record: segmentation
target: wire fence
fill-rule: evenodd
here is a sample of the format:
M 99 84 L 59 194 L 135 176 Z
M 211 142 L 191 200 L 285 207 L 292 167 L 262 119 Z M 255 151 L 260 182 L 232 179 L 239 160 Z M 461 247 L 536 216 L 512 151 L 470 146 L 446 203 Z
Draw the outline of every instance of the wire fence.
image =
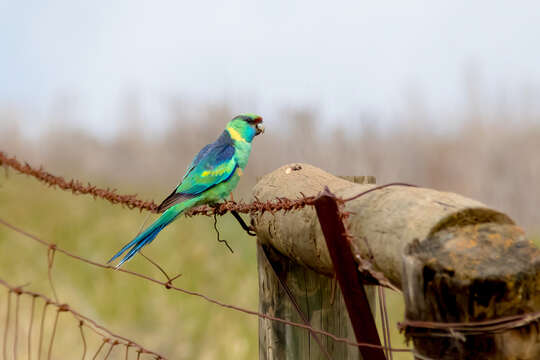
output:
M 95 359 L 106 343 L 110 345 L 106 359 L 114 347 L 122 344 L 126 346 L 126 359 L 129 348 L 137 348 L 137 357 L 144 355 L 150 355 L 157 359 L 165 359 L 165 357 L 146 349 L 132 341 L 108 331 L 98 325 L 92 320 L 77 313 L 67 305 L 59 302 L 53 279 L 53 270 L 55 254 L 60 253 L 71 258 L 101 269 L 121 272 L 162 286 L 167 289 L 193 296 L 222 307 L 260 318 L 307 330 L 313 333 L 328 337 L 337 342 L 344 343 L 350 346 L 370 348 L 378 348 L 394 352 L 412 352 L 409 348 L 397 348 L 353 341 L 347 338 L 340 337 L 326 331 L 314 328 L 310 324 L 299 323 L 276 317 L 256 311 L 225 303 L 204 294 L 175 286 L 172 282 L 180 276 L 169 276 L 159 265 L 154 263 L 168 280 L 163 281 L 144 274 L 100 263 L 75 254 L 59 247 L 54 243 L 46 241 L 0 218 L 0 224 L 46 247 L 48 259 L 48 279 L 55 300 L 50 299 L 43 295 L 25 291 L 20 287 L 15 287 L 0 279 L 0 283 L 8 288 L 8 294 L 14 293 L 18 295 L 25 294 L 38 297 L 45 300 L 45 304 L 57 306 L 58 312 L 68 311 L 81 320 L 104 332 L 102 344 L 93 358 Z M 151 200 L 142 200 L 135 194 L 122 195 L 117 193 L 117 189 L 102 188 L 74 179 L 68 180 L 45 171 L 42 167 L 36 168 L 25 162 L 21 162 L 14 157 L 8 157 L 5 153 L 0 151 L 0 166 L 4 167 L 6 171 L 10 168 L 22 174 L 33 177 L 48 186 L 71 192 L 75 195 L 91 195 L 94 199 L 100 198 L 114 204 L 142 211 L 157 212 L 157 204 Z M 222 215 L 233 211 L 246 214 L 283 211 L 292 211 L 309 206 L 314 206 L 316 197 L 302 195 L 299 199 L 278 198 L 274 201 L 261 202 L 257 199 L 250 203 L 227 201 L 216 206 L 201 206 L 187 211 L 186 216 L 193 216 L 200 215 L 207 216 Z M 408 184 L 394 183 L 373 188 L 364 193 L 389 186 L 398 185 L 414 186 Z M 8 308 L 5 334 L 8 334 L 9 316 Z M 7 352 L 8 344 L 4 340 L 3 350 Z M 352 200 L 352 199 L 339 199 L 341 203 Z M 15 325 L 14 333 L 18 331 L 19 326 Z M 52 329 L 57 329 L 55 323 Z M 87 353 L 85 348 L 83 358 Z M 51 344 L 55 340 L 51 337 Z
M 329 337 L 335 341 L 345 343 L 352 346 L 381 348 L 379 346 L 366 343 L 358 343 L 346 338 L 339 337 L 323 330 L 316 329 L 308 325 L 294 322 L 240 307 L 230 304 L 225 303 L 201 293 L 189 290 L 173 285 L 174 277 L 168 277 L 168 281 L 162 281 L 144 274 L 132 271 L 122 268 L 117 268 L 113 266 L 96 262 L 72 253 L 40 238 L 21 229 L 0 218 L 0 224 L 26 237 L 47 247 L 49 258 L 49 264 L 48 271 L 51 288 L 54 289 L 52 278 L 52 267 L 54 254 L 57 252 L 74 259 L 99 268 L 109 270 L 120 272 L 146 280 L 165 287 L 167 289 L 180 292 L 188 295 L 195 296 L 219 306 L 241 312 L 249 315 L 253 315 L 263 319 L 274 321 L 288 325 L 309 330 L 315 333 Z M 391 349 L 392 351 L 405 352 L 411 351 L 410 349 Z M 55 289 L 52 293 L 56 294 Z
M 12 338 L 13 345 L 12 350 L 13 360 L 18 358 L 19 339 L 18 335 L 22 327 L 19 320 L 21 311 L 20 296 L 26 296 L 31 298 L 29 320 L 26 329 L 26 340 L 27 358 L 31 359 L 34 352 L 39 360 L 46 349 L 47 359 L 51 359 L 53 354 L 53 347 L 60 314 L 65 312 L 71 314 L 75 320 L 80 333 L 82 348 L 82 359 L 85 359 L 87 354 L 92 355 L 92 359 L 97 358 L 102 352 L 108 358 L 117 346 L 125 346 L 125 359 L 128 359 L 131 348 L 137 355 L 137 359 L 146 354 L 158 359 L 165 359 L 165 357 L 145 348 L 134 341 L 114 333 L 90 318 L 73 309 L 67 304 L 53 300 L 40 293 L 24 290 L 22 286 L 13 286 L 0 277 L 0 285 L 7 288 L 6 313 L 3 337 L 3 358 L 8 360 L 8 336 L 11 329 L 13 333 Z M 51 333 L 48 343 L 44 347 L 45 335 L 44 327 L 47 311 L 51 307 L 56 308 Z M 84 327 L 101 337 L 101 341 L 96 351 L 92 352 L 89 348 L 87 338 L 84 332 Z M 36 313 L 36 307 L 39 299 L 43 303 L 41 312 L 39 329 L 34 328 Z M 32 348 L 32 339 L 36 330 L 38 334 L 37 349 Z M 12 296 L 15 296 L 15 309 L 12 309 Z M 11 325 L 13 315 L 13 325 Z M 108 345 L 108 349 L 104 348 Z
M 313 333 L 328 337 L 337 342 L 361 348 L 372 348 L 383 349 L 388 355 L 392 352 L 411 352 L 419 358 L 427 358 L 410 349 L 356 342 L 313 327 L 308 324 L 295 322 L 225 303 L 199 292 L 192 291 L 177 286 L 172 283 L 179 275 L 171 277 L 157 265 L 168 280 L 163 281 L 144 274 L 100 263 L 70 252 L 58 246 L 1 219 L 0 224 L 44 246 L 48 256 L 48 277 L 54 300 L 40 294 L 24 290 L 21 286 L 14 286 L 0 278 L 0 284 L 8 289 L 6 317 L 3 339 L 3 355 L 6 360 L 9 346 L 8 335 L 10 328 L 13 333 L 12 344 L 14 358 L 16 358 L 18 335 L 20 328 L 18 319 L 20 310 L 19 299 L 22 295 L 32 297 L 30 323 L 27 331 L 29 359 L 31 351 L 31 337 L 35 305 L 37 298 L 44 302 L 39 339 L 38 359 L 40 359 L 43 336 L 43 321 L 47 306 L 56 307 L 56 314 L 48 347 L 47 359 L 51 358 L 58 319 L 61 312 L 70 312 L 78 322 L 84 351 L 82 358 L 89 354 L 83 328 L 88 328 L 103 338 L 101 344 L 93 356 L 95 359 L 103 350 L 106 360 L 117 346 L 125 346 L 125 358 L 127 359 L 131 348 L 137 353 L 137 357 L 150 356 L 156 359 L 165 359 L 165 357 L 147 349 L 131 340 L 111 332 L 88 317 L 83 316 L 68 305 L 60 302 L 54 286 L 52 271 L 56 253 L 60 253 L 73 259 L 104 270 L 113 270 L 157 284 L 171 290 L 194 296 L 218 306 L 272 321 L 307 330 Z M 118 194 L 116 189 L 102 188 L 76 180 L 67 180 L 49 173 L 42 168 L 36 168 L 0 152 L 0 165 L 6 169 L 11 168 L 22 174 L 31 176 L 48 186 L 70 191 L 75 195 L 90 195 L 128 208 L 157 212 L 157 204 L 150 200 L 140 200 L 136 194 L 126 195 Z M 540 320 L 540 313 L 529 313 L 520 315 L 502 318 L 489 322 L 467 323 L 442 323 L 405 321 L 399 324 L 401 329 L 435 330 L 448 336 L 456 337 L 460 334 L 480 334 L 498 332 L 527 325 Z M 227 201 L 216 206 L 201 206 L 187 212 L 187 216 L 203 215 L 208 216 L 221 215 L 231 212 L 251 214 L 282 211 L 287 212 L 315 205 L 317 197 L 301 195 L 298 199 L 278 198 L 273 201 L 262 202 L 257 199 L 250 203 Z M 360 262 L 359 270 L 368 273 L 380 286 L 393 287 L 382 274 L 374 271 L 368 261 Z M 368 193 L 392 186 L 415 186 L 407 183 L 393 183 L 377 186 L 349 198 L 336 198 L 337 202 L 342 205 Z M 384 304 L 384 295 L 381 296 L 383 303 L 380 309 L 385 325 L 383 332 L 386 344 L 389 338 L 387 314 Z M 16 296 L 14 310 L 12 309 L 11 300 L 12 295 Z M 343 211 L 340 215 L 344 220 L 349 214 Z M 109 350 L 104 350 L 107 344 Z

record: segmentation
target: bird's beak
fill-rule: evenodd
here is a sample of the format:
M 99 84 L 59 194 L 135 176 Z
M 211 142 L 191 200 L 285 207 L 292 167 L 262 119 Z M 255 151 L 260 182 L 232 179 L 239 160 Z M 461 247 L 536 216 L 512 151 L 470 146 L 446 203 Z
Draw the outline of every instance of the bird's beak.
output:
M 264 133 L 265 128 L 263 124 L 262 123 L 258 123 L 257 125 L 256 123 L 256 135 L 258 135 Z

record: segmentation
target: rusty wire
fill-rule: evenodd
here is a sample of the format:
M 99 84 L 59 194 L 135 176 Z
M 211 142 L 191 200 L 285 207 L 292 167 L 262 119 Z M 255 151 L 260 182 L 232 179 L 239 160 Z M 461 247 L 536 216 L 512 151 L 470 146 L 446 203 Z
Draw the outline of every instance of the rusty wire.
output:
M 20 293 L 16 293 L 16 300 L 15 321 L 14 336 L 13 345 L 13 349 L 14 359 L 17 359 L 17 352 L 18 346 L 17 348 L 18 338 L 19 317 L 20 301 Z
M 425 335 L 425 330 L 440 333 L 438 336 L 442 336 L 463 338 L 468 335 L 493 334 L 502 332 L 511 329 L 523 327 L 535 322 L 540 322 L 540 312 L 535 312 L 531 313 L 527 313 L 502 317 L 495 319 L 482 321 L 468 322 L 445 322 L 415 321 L 406 319 L 402 322 L 398 322 L 398 328 L 410 336 L 420 336 Z M 424 331 L 424 333 L 415 333 L 414 329 L 419 329 Z
M 75 195 L 82 195 L 87 194 L 97 198 L 101 198 L 108 201 L 113 204 L 119 204 L 128 208 L 149 211 L 156 214 L 158 206 L 153 200 L 142 200 L 138 198 L 136 194 L 128 194 L 124 195 L 118 194 L 116 189 L 104 188 L 100 188 L 89 183 L 84 184 L 82 181 L 72 179 L 68 181 L 62 177 L 54 175 L 44 170 L 42 167 L 38 168 L 33 167 L 26 162 L 22 163 L 14 157 L 8 157 L 4 152 L 0 151 L 0 165 L 6 168 L 12 168 L 20 173 L 33 177 L 51 187 L 60 189 L 70 191 Z M 317 196 L 306 196 L 301 193 L 301 197 L 294 199 L 279 197 L 271 201 L 261 201 L 257 198 L 253 201 L 249 203 L 242 202 L 228 201 L 212 206 L 203 205 L 186 211 L 186 216 L 205 215 L 203 216 L 223 215 L 229 212 L 235 211 L 239 213 L 250 214 L 262 214 L 266 212 L 274 213 L 278 211 L 282 211 L 286 212 L 300 209 L 309 206 L 313 206 Z M 347 202 L 364 195 L 369 192 L 391 186 L 416 186 L 411 184 L 401 183 L 390 183 L 392 184 L 381 185 L 347 199 L 337 199 L 341 202 Z
M 32 298 L 30 315 L 30 319 L 29 323 L 28 332 L 27 346 L 28 356 L 27 355 L 28 360 L 31 360 L 31 336 L 33 327 L 33 323 L 35 307 L 35 302 L 36 296 L 33 296 Z
M 7 360 L 7 352 L 8 332 L 10 319 L 10 315 L 11 311 L 10 312 L 11 302 L 11 292 L 8 292 L 7 303 L 6 316 L 4 333 L 3 340 L 3 358 Z
M 138 198 L 136 194 L 130 194 L 124 195 L 118 194 L 116 189 L 102 188 L 75 179 L 65 180 L 63 177 L 54 175 L 46 171 L 41 167 L 37 168 L 32 166 L 26 162 L 22 163 L 14 157 L 8 157 L 4 152 L 0 151 L 0 166 L 13 169 L 20 173 L 33 177 L 51 187 L 63 190 L 70 191 L 75 195 L 90 195 L 95 198 L 101 198 L 108 201 L 113 204 L 119 204 L 130 209 L 136 209 L 148 211 L 156 213 L 158 206 L 154 201 L 150 200 L 145 201 Z M 273 212 L 281 210 L 288 211 L 304 207 L 312 204 L 315 197 L 305 197 L 297 200 L 292 200 L 284 198 L 278 199 L 274 202 L 267 202 L 255 201 L 249 204 L 241 202 L 228 201 L 213 207 L 205 206 L 201 206 L 191 210 L 185 214 L 189 216 L 200 215 L 212 216 L 213 214 L 222 215 L 230 211 L 236 211 L 240 213 L 253 213 L 269 211 Z
M 41 358 L 43 339 L 44 328 L 46 312 L 47 308 L 50 304 L 50 302 L 49 301 L 45 301 L 43 307 L 41 318 L 39 334 L 38 349 L 38 360 Z
M 81 332 L 85 346 L 83 358 L 86 353 L 86 340 L 82 331 L 82 326 L 85 326 L 104 338 L 104 343 L 114 340 L 111 344 L 123 344 L 138 348 L 138 351 L 148 354 L 160 359 L 165 359 L 163 356 L 145 348 L 133 341 L 116 334 L 100 325 L 90 318 L 85 316 L 73 309 L 67 304 L 61 304 L 40 293 L 25 290 L 20 287 L 14 286 L 5 281 L 4 279 L 0 278 L 0 284 L 8 289 L 8 295 L 15 293 L 17 296 L 24 295 L 44 300 L 44 309 L 42 315 L 42 329 L 40 335 L 40 346 L 38 354 L 38 360 L 41 354 L 41 345 L 43 338 L 43 326 L 47 307 L 52 306 L 56 307 L 57 311 L 55 318 L 51 337 L 47 353 L 47 358 L 51 359 L 54 340 L 59 316 L 61 312 L 70 312 L 78 321 L 81 328 Z M 4 356 L 7 360 L 6 353 L 6 344 L 4 341 Z M 9 330 L 6 323 L 6 335 Z M 106 336 L 102 333 L 106 333 Z
M 51 187 L 69 191 L 76 195 L 88 194 L 96 198 L 102 198 L 114 204 L 120 204 L 131 209 L 137 208 L 141 210 L 156 212 L 157 206 L 153 201 L 145 201 L 138 199 L 136 194 L 128 195 L 121 195 L 116 193 L 116 189 L 104 188 L 99 188 L 89 183 L 85 184 L 81 181 L 72 179 L 68 181 L 62 177 L 54 175 L 44 170 L 42 167 L 38 168 L 33 167 L 26 162 L 23 164 L 14 157 L 8 157 L 4 152 L 0 151 L 0 165 L 6 168 L 11 168 L 19 172 L 33 177 Z
M 151 277 L 147 275 L 135 272 L 125 269 L 99 263 L 72 253 L 23 230 L 11 224 L 0 218 L 0 224 L 4 225 L 12 230 L 49 248 L 54 247 L 56 252 L 60 253 L 77 260 L 100 268 L 113 270 L 125 273 L 163 286 L 167 289 L 171 289 L 189 295 L 198 297 L 216 305 L 261 318 L 308 330 L 314 333 L 326 336 L 337 342 L 344 343 L 351 346 L 374 348 L 385 348 L 382 346 L 366 343 L 356 342 L 346 338 L 340 337 L 323 330 L 316 329 L 308 325 L 291 321 L 255 311 L 247 309 L 231 304 L 227 304 L 201 293 L 174 286 L 172 283 L 173 278 L 165 282 Z M 390 351 L 399 352 L 411 352 L 411 349 L 401 348 L 389 348 Z M 128 340 L 118 335 L 113 335 L 127 343 Z M 52 305 L 56 304 L 51 300 L 49 300 Z M 101 329 L 103 330 L 110 334 L 106 329 Z
M 56 331 L 60 314 L 63 311 L 67 311 L 66 307 L 68 305 L 64 304 L 62 305 L 67 305 L 58 308 L 56 314 L 52 330 L 52 334 L 50 340 L 48 351 L 47 359 L 50 360 L 52 355 L 53 346 L 56 334 Z
M 85 360 L 87 349 L 87 344 L 83 329 L 84 323 L 81 319 L 79 322 L 79 328 L 83 344 L 83 351 L 82 360 Z M 126 346 L 127 350 L 129 348 L 129 344 L 130 344 L 129 342 Z M 127 359 L 127 355 L 126 353 L 126 357 Z

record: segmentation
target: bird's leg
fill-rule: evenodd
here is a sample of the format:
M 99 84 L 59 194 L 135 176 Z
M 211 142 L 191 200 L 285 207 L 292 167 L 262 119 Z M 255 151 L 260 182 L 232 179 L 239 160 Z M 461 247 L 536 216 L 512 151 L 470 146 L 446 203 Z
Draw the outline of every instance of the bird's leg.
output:
M 230 195 L 230 201 L 234 202 L 233 192 L 231 192 Z
M 233 210 L 231 210 L 231 213 L 236 219 L 240 224 L 244 231 L 245 230 L 249 236 L 256 236 L 256 232 L 254 230 L 253 226 L 248 226 L 239 214 L 239 213 Z

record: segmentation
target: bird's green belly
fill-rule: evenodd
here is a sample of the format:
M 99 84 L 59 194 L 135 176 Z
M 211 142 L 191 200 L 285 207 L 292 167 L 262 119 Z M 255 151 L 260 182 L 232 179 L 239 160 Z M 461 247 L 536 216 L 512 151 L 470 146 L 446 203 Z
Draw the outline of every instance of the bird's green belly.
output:
M 226 181 L 218 184 L 203 193 L 200 203 L 208 203 L 217 202 L 222 200 L 228 197 L 231 192 L 235 189 L 239 181 L 240 177 L 238 170 Z

